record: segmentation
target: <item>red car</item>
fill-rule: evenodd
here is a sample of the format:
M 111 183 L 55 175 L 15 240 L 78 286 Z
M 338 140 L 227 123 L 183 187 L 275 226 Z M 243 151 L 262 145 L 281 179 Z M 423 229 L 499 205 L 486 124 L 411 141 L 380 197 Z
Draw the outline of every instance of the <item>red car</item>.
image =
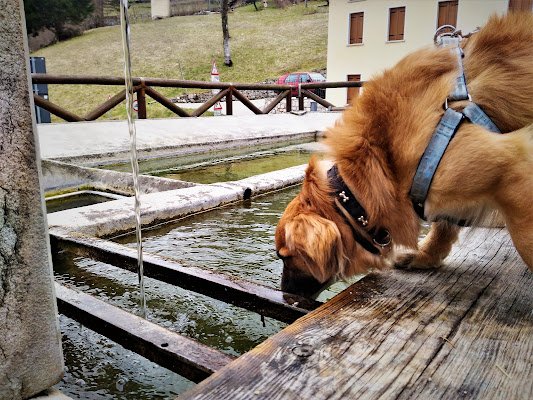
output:
M 298 83 L 323 82 L 327 81 L 325 77 L 319 73 L 313 72 L 293 72 L 282 76 L 277 80 L 276 84 L 288 84 L 294 86 L 292 91 L 292 95 L 298 95 Z M 325 98 L 325 89 L 311 89 L 310 91 L 315 93 L 322 98 Z

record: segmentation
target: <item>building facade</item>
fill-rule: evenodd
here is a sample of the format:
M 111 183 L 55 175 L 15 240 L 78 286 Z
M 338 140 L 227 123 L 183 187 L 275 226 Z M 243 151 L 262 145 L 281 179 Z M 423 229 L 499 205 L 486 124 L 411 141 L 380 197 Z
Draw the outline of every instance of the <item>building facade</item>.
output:
M 510 10 L 531 10 L 533 0 L 454 0 L 450 1 L 428 0 L 331 0 L 329 8 L 327 75 L 328 81 L 365 81 L 386 68 L 391 67 L 408 53 L 423 46 L 433 45 L 433 40 L 437 27 L 444 25 L 452 25 L 466 34 L 484 25 L 491 14 L 503 14 Z M 344 105 L 350 103 L 358 94 L 359 88 L 327 89 L 327 100 L 336 105 Z

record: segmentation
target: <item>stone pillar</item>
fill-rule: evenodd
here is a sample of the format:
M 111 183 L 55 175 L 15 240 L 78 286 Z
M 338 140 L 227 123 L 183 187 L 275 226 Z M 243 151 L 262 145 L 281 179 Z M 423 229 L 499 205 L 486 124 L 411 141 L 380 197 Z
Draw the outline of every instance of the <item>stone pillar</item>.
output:
M 42 391 L 57 383 L 63 375 L 63 363 L 53 282 L 51 259 L 44 200 L 40 184 L 40 162 L 33 107 L 33 99 L 30 95 L 30 72 L 23 4 L 23 0 L 1 0 L 0 13 L 0 265 L 0 400 L 24 399 Z
M 170 17 L 170 0 L 151 0 L 151 10 L 152 18 L 153 20 Z

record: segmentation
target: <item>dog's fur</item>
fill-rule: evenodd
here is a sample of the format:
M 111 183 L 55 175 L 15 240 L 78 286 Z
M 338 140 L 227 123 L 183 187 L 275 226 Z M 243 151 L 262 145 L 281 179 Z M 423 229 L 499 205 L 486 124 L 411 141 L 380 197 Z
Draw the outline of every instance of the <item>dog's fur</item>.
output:
M 440 265 L 449 252 L 458 235 L 459 228 L 441 217 L 457 220 L 466 219 L 475 224 L 485 220 L 496 210 L 503 217 L 516 248 L 527 265 L 533 269 L 533 13 L 516 13 L 502 17 L 492 16 L 485 27 L 463 42 L 466 83 L 472 98 L 505 134 L 496 134 L 469 122 L 463 122 L 444 155 L 433 179 L 425 205 L 425 213 L 428 220 L 440 219 L 434 223 L 427 237 L 417 246 L 420 221 L 414 210 L 409 193 L 419 161 L 443 113 L 443 103 L 453 89 L 458 71 L 456 58 L 448 48 L 426 48 L 408 55 L 393 68 L 365 84 L 362 94 L 355 103 L 326 134 L 326 143 L 343 179 L 367 212 L 370 227 L 384 228 L 390 232 L 394 245 L 412 250 L 396 255 L 394 251 L 371 254 L 354 241 L 351 228 L 335 209 L 332 191 L 326 180 L 326 164 L 311 159 L 301 193 L 289 204 L 277 227 L 276 242 L 278 253 L 284 262 L 282 289 L 294 293 L 309 295 L 331 280 L 344 279 L 372 268 L 382 268 L 393 263 L 406 268 L 432 268 Z M 449 105 L 460 111 L 468 102 L 456 102 Z

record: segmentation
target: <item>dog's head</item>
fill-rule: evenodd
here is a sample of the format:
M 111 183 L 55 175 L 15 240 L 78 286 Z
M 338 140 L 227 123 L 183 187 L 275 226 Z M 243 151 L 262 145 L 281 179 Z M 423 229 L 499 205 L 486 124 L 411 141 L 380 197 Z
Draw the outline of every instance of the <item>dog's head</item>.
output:
M 352 228 L 340 214 L 337 208 L 326 176 L 329 165 L 325 162 L 319 162 L 313 157 L 309 164 L 301 192 L 290 202 L 278 224 L 275 237 L 277 253 L 284 263 L 281 287 L 283 291 L 308 297 L 318 292 L 334 281 L 347 278 L 357 273 L 365 272 L 370 268 L 374 268 L 381 262 L 379 254 L 372 254 L 363 249 L 356 257 L 355 254 L 361 246 L 354 240 Z

